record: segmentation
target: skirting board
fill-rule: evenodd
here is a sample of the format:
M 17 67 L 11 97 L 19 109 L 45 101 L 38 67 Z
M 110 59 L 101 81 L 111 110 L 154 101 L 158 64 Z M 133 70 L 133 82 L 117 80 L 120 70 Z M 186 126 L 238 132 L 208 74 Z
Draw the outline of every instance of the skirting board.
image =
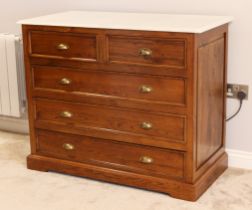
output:
M 24 119 L 11 118 L 7 117 L 0 117 L 0 130 L 2 130 L 10 132 L 21 133 L 28 134 L 29 130 L 28 124 L 28 120 L 24 118 Z
M 228 166 L 231 167 L 247 169 L 252 169 L 252 152 L 247 152 L 238 150 L 228 149 L 227 148 L 228 158 Z

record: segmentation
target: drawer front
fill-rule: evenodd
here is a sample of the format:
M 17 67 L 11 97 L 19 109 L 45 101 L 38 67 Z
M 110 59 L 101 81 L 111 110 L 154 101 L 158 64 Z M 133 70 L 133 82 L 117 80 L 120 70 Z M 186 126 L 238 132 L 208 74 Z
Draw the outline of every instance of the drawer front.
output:
M 118 97 L 134 101 L 142 100 L 141 101 L 149 100 L 149 104 L 153 102 L 162 104 L 185 105 L 185 89 L 186 84 L 185 79 L 162 77 L 139 76 L 132 74 L 128 74 L 110 73 L 90 71 L 76 71 L 69 69 L 46 67 L 33 67 L 33 80 L 34 88 L 50 89 L 54 89 L 68 91 L 74 93 L 80 92 L 88 94 L 96 94 L 97 97 L 102 96 Z
M 91 164 L 117 169 L 139 173 L 156 176 L 178 178 L 183 178 L 184 153 L 180 152 L 177 152 L 169 150 L 155 148 L 146 146 L 142 146 L 131 144 L 114 142 L 114 141 L 74 135 L 38 130 L 37 135 L 37 152 L 48 156 Z
M 45 57 L 63 59 L 79 60 L 94 61 L 98 60 L 97 59 L 96 35 L 74 34 L 70 33 L 48 32 L 34 31 L 30 31 L 30 53 L 32 56 Z
M 84 104 L 70 103 L 58 101 L 44 100 L 36 100 L 36 110 L 37 114 L 36 119 L 38 121 L 45 121 L 51 123 L 57 123 L 65 126 L 82 127 L 87 127 L 91 129 L 101 129 L 111 133 L 115 132 L 121 134 L 121 136 L 131 136 L 135 137 L 137 143 L 138 136 L 144 136 L 148 138 L 156 138 L 161 140 L 159 141 L 170 141 L 168 140 L 183 142 L 185 139 L 185 119 L 183 116 L 173 115 L 165 115 L 153 114 L 139 111 L 135 111 L 103 106 L 96 106 Z
M 110 62 L 115 63 L 119 63 L 154 66 L 176 68 L 185 68 L 186 62 L 186 41 L 184 40 L 169 39 L 155 38 L 131 37 L 115 36 L 110 36 L 108 40 L 109 40 L 109 58 Z

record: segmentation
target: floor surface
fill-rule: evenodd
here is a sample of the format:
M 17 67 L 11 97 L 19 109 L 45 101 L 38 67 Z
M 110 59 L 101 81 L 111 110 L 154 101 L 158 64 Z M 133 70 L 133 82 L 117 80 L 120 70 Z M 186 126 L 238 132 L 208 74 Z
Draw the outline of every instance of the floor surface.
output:
M 189 202 L 175 199 L 163 194 L 127 187 L 105 183 L 77 177 L 49 172 L 39 172 L 26 169 L 26 157 L 29 153 L 29 141 L 28 136 L 3 132 L 0 131 L 0 210 L 252 210 L 252 171 L 237 169 L 228 169 L 209 189 L 197 202 Z

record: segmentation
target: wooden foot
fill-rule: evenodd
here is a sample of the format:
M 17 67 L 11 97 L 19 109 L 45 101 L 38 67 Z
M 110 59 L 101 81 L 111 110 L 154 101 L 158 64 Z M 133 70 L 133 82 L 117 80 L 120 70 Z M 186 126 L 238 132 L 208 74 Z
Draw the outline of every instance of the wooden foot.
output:
M 29 155 L 27 158 L 27 168 L 33 170 L 35 170 L 43 172 L 48 172 L 49 170 L 42 164 L 37 164 L 36 161 L 35 162 L 32 155 Z

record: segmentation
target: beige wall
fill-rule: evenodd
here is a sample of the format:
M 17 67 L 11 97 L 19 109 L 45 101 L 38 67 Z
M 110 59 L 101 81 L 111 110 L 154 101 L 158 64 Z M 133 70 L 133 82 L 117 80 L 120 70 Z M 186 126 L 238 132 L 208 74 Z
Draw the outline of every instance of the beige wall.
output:
M 235 19 L 230 26 L 228 74 L 228 81 L 231 82 L 249 84 L 252 88 L 252 67 L 250 63 L 252 59 L 252 9 L 252 0 L 246 0 L 239 1 L 235 0 L 213 0 L 209 1 L 195 0 L 175 0 L 177 1 L 161 0 L 150 1 L 142 0 L 92 0 L 93 1 L 77 0 L 70 1 L 68 0 L 18 0 L 1 0 L 0 27 L 0 32 L 6 32 L 19 33 L 19 27 L 14 23 L 19 19 L 69 10 L 96 10 L 119 11 L 157 12 L 196 14 L 219 15 L 233 15 Z M 247 151 L 252 151 L 252 135 L 250 132 L 252 128 L 252 98 L 252 94 L 244 104 L 244 107 L 239 115 L 227 124 L 227 144 L 228 148 Z M 234 100 L 228 100 L 228 115 L 232 114 L 238 106 L 238 102 Z

